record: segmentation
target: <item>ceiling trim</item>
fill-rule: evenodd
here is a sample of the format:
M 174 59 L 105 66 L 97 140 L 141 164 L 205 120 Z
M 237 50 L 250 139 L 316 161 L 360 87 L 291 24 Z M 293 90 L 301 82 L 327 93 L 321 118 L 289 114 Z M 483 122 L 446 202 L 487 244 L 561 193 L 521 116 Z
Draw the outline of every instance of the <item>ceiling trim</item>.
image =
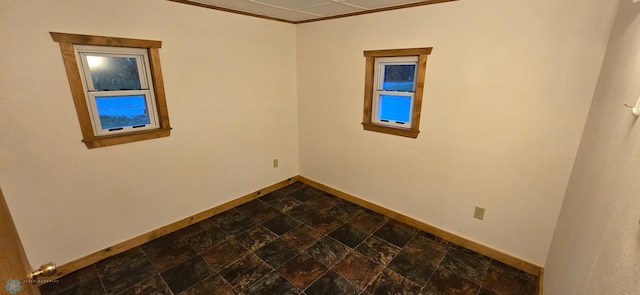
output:
M 249 16 L 287 23 L 296 24 L 296 22 L 279 18 L 272 17 L 238 10 L 226 8 L 218 6 L 207 4 L 186 0 L 168 0 L 168 1 L 185 4 L 200 7 L 227 12 Z
M 393 10 L 402 9 L 420 6 L 442 3 L 456 1 L 460 0 L 429 0 L 425 1 L 393 6 L 374 9 L 338 15 L 318 18 L 300 21 L 294 22 L 296 24 L 314 22 L 327 20 L 348 17 L 367 14 L 375 13 Z
M 298 21 L 292 21 L 284 19 L 258 14 L 212 5 L 186 0 L 166 0 L 168 1 L 206 8 L 227 12 L 260 18 L 276 21 L 294 24 L 298 24 L 314 22 L 334 19 L 354 16 L 375 13 L 393 10 L 402 9 L 420 6 L 443 3 L 456 1 L 460 0 L 428 0 L 412 3 L 381 8 L 374 9 L 350 13 L 331 16 Z

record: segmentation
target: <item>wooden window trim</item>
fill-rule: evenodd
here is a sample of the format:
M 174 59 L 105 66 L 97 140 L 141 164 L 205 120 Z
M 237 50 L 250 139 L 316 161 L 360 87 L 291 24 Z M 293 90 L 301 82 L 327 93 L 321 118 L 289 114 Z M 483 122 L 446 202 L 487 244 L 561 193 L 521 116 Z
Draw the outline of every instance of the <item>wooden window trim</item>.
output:
M 380 50 L 364 51 L 364 55 L 366 59 L 365 75 L 365 79 L 363 120 L 362 125 L 365 130 L 384 133 L 413 138 L 417 138 L 419 132 L 421 109 L 426 71 L 427 56 L 431 53 L 432 47 L 426 48 L 414 48 L 402 49 Z M 395 128 L 390 126 L 377 124 L 372 121 L 373 101 L 373 91 L 375 75 L 375 58 L 382 57 L 396 57 L 398 56 L 419 56 L 416 86 L 415 93 L 413 111 L 411 115 L 412 124 L 411 128 Z
M 121 38 L 86 35 L 70 34 L 54 32 L 50 32 L 54 41 L 59 43 L 77 114 L 79 120 L 84 143 L 89 149 L 170 136 L 171 128 L 169 119 L 159 54 L 162 42 L 160 41 Z M 80 75 L 73 45 L 87 45 L 144 48 L 148 51 L 151 72 L 150 74 L 155 95 L 155 101 L 158 114 L 159 128 L 156 129 L 103 136 L 96 136 L 93 129 L 82 81 Z

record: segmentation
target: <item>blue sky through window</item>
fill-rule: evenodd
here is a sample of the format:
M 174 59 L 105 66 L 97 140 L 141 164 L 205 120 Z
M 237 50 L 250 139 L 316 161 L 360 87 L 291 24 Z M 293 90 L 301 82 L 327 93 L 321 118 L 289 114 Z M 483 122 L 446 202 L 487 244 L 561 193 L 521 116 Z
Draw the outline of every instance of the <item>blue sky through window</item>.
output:
M 381 94 L 379 97 L 378 114 L 380 120 L 397 121 L 395 122 L 409 123 L 410 119 L 411 109 L 411 96 Z
M 138 95 L 112 96 L 106 96 L 96 97 L 96 105 L 102 128 L 106 130 L 109 129 L 133 126 L 145 125 L 150 123 L 145 97 L 145 95 Z

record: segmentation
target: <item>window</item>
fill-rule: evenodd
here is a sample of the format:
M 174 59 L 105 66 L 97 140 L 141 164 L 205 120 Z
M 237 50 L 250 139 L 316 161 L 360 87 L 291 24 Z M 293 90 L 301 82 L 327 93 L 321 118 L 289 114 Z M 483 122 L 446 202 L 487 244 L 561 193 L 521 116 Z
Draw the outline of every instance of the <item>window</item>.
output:
M 414 138 L 419 134 L 419 124 L 427 56 L 433 48 L 415 48 L 411 49 L 364 51 L 366 61 L 365 94 L 363 120 L 363 128 L 367 130 Z
M 54 41 L 59 42 L 83 136 L 83 141 L 89 149 L 149 139 L 169 136 L 171 128 L 169 122 L 158 51 L 161 41 L 154 41 L 56 33 L 51 32 Z
M 136 130 L 158 129 L 157 114 L 155 108 L 153 90 L 149 88 L 148 72 L 150 72 L 148 58 L 146 50 L 137 48 L 102 47 L 94 46 L 74 46 L 79 68 L 89 107 L 94 135 L 98 136 L 130 132 Z

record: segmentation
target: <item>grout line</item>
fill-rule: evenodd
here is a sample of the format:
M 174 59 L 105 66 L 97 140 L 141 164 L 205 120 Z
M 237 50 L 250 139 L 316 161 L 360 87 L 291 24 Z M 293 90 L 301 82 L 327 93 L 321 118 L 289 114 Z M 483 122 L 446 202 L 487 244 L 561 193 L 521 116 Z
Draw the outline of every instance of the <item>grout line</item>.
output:
M 92 266 L 99 281 L 102 287 L 104 294 L 107 294 L 106 290 L 106 286 L 105 288 L 104 283 L 101 276 L 100 276 L 98 272 L 97 267 L 95 264 L 92 264 Z
M 449 252 L 453 247 L 454 243 L 448 241 L 446 242 L 450 245 L 447 248 L 447 249 L 442 257 L 427 280 L 426 280 L 425 284 L 422 288 L 422 290 L 424 290 L 435 274 L 446 257 Z M 439 237 L 433 236 L 437 238 Z
M 166 281 L 165 281 L 164 277 L 162 277 L 158 272 L 158 275 L 162 282 L 171 293 L 173 293 L 173 292 Z M 193 286 L 188 287 L 190 288 Z

